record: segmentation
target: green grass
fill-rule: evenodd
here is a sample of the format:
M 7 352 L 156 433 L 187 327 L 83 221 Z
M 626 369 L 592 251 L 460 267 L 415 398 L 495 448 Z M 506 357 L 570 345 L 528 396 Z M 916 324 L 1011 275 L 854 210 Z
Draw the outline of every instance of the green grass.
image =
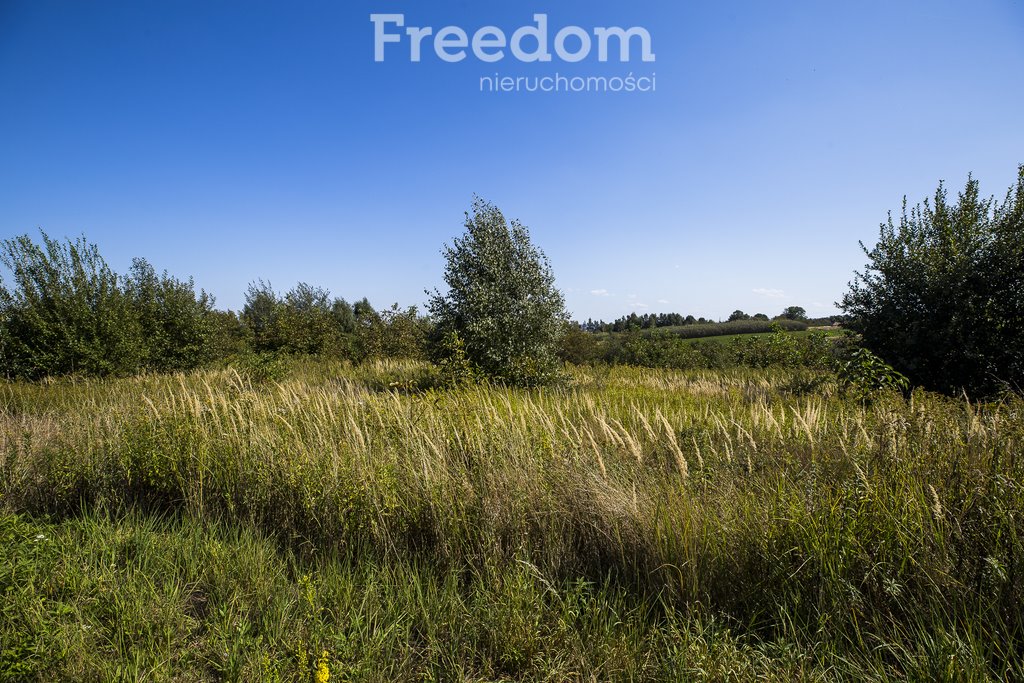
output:
M 360 366 L 297 361 L 281 383 L 254 384 L 230 370 L 115 380 L 0 384 L 0 680 L 313 680 L 318 664 L 337 680 L 1002 680 L 1022 678 L 1022 558 L 1024 405 L 1018 400 L 983 406 L 920 392 L 854 403 L 837 394 L 828 379 L 806 394 L 788 371 L 691 372 L 613 368 L 574 369 L 565 387 L 528 391 L 481 387 L 419 394 L 434 371 L 424 364 L 394 363 Z
M 804 332 L 809 328 L 805 322 L 782 319 L 776 320 L 739 320 L 724 322 L 697 323 L 688 325 L 641 329 L 634 331 L 646 337 L 668 335 L 675 336 L 685 340 L 701 338 L 714 338 L 726 336 L 745 336 L 769 333 L 777 326 L 788 332 Z M 596 332 L 597 338 L 606 340 L 612 338 L 630 334 L 630 332 Z
M 752 332 L 754 333 L 730 334 L 720 335 L 705 337 L 684 338 L 682 341 L 686 343 L 704 342 L 719 343 L 728 343 L 734 340 L 739 339 L 764 338 L 772 336 L 773 332 Z M 828 328 L 819 330 L 810 329 L 806 330 L 796 330 L 786 331 L 786 334 L 798 338 L 806 337 L 816 331 L 823 332 L 827 337 L 836 338 L 844 334 L 843 330 L 836 328 Z

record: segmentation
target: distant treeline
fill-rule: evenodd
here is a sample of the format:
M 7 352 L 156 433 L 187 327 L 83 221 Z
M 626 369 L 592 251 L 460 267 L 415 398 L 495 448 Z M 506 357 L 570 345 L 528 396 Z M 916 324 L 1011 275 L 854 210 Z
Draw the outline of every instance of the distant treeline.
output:
M 644 314 L 630 313 L 611 322 L 589 319 L 581 324 L 582 329 L 591 332 L 622 332 L 633 330 L 680 327 L 722 323 L 714 320 L 672 312 L 674 313 L 650 313 Z M 766 323 L 765 328 L 773 320 L 786 320 L 803 322 L 810 326 L 821 326 L 830 325 L 836 322 L 842 322 L 843 316 L 835 315 L 811 319 L 807 318 L 803 307 L 791 306 L 773 318 L 763 313 L 749 315 L 740 310 L 736 310 L 727 318 L 727 322 L 752 321 L 760 321 Z M 712 334 L 693 334 L 692 337 L 715 336 Z M 723 332 L 720 334 L 734 334 L 743 332 Z

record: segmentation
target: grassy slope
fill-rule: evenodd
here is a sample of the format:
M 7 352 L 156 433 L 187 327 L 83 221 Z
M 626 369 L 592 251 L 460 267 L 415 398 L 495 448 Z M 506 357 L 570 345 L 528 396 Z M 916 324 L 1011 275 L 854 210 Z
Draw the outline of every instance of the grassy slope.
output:
M 984 408 L 936 396 L 884 397 L 864 407 L 831 395 L 788 395 L 786 374 L 750 371 L 690 373 L 619 368 L 576 371 L 570 388 L 532 392 L 479 388 L 424 395 L 398 394 L 388 386 L 413 384 L 430 369 L 407 363 L 358 368 L 308 363 L 279 385 L 254 386 L 230 371 L 110 381 L 4 386 L 0 391 L 0 593 L 0 680 L 312 680 L 319 663 L 337 680 L 811 680 L 841 678 L 979 680 L 1023 677 L 1021 639 L 1023 479 L 1024 407 L 1018 402 Z

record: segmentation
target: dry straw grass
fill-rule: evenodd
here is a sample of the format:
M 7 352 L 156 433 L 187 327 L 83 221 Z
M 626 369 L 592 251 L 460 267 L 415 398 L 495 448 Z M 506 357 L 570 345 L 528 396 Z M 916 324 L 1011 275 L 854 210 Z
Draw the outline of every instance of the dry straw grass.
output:
M 528 392 L 491 387 L 419 392 L 400 392 L 431 372 L 420 364 L 391 362 L 357 368 L 327 363 L 300 364 L 283 382 L 256 386 L 230 369 L 175 376 L 0 387 L 0 469 L 3 503 L 9 510 L 73 515 L 85 509 L 182 511 L 260 530 L 311 556 L 342 551 L 359 562 L 428 560 L 439 568 L 490 567 L 524 561 L 552 583 L 582 579 L 618 586 L 665 609 L 700 609 L 733 621 L 751 633 L 813 640 L 827 625 L 830 648 L 868 653 L 880 643 L 908 643 L 924 632 L 956 632 L 984 662 L 1013 663 L 1023 624 L 1015 606 L 1023 597 L 1020 563 L 1024 499 L 1019 444 L 1024 443 L 1024 411 L 1019 400 L 984 406 L 917 392 L 910 401 L 886 394 L 865 405 L 836 397 L 788 394 L 785 375 L 756 371 L 693 373 L 617 368 L 596 373 L 577 368 L 565 387 Z

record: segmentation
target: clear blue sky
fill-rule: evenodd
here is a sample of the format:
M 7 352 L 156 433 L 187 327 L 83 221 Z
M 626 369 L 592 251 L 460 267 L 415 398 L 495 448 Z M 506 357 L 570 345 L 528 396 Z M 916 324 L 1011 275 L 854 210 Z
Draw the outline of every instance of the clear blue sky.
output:
M 66 2 L 0 0 L 0 238 L 42 229 L 57 237 L 86 235 L 121 273 L 137 255 L 178 276 L 191 275 L 226 308 L 240 308 L 247 283 L 261 277 L 283 291 L 304 280 L 352 300 L 367 295 L 376 306 L 423 303 L 423 289 L 441 285 L 441 245 L 459 234 L 474 192 L 528 225 L 535 242 L 547 252 L 574 316 L 611 319 L 630 312 L 676 311 L 719 319 L 736 309 L 773 314 L 788 305 L 803 305 L 812 315 L 829 313 L 863 259 L 857 241 L 872 242 L 887 211 L 930 194 L 940 178 L 958 188 L 972 171 L 986 193 L 1005 193 L 1024 157 L 1024 3 L 1008 0 L 965 2 L 632 2 L 551 0 L 530 5 L 519 2 L 326 2 L 184 1 Z M 421 63 L 409 62 L 407 43 L 386 46 L 385 62 L 375 64 L 372 13 L 403 13 L 408 25 L 476 29 L 492 23 L 508 33 L 533 21 L 534 12 L 548 13 L 551 34 L 565 25 L 643 27 L 651 33 L 656 62 L 597 62 L 535 64 L 440 61 L 426 40 Z M 509 75 L 657 75 L 655 93 L 480 93 L 479 77 Z

